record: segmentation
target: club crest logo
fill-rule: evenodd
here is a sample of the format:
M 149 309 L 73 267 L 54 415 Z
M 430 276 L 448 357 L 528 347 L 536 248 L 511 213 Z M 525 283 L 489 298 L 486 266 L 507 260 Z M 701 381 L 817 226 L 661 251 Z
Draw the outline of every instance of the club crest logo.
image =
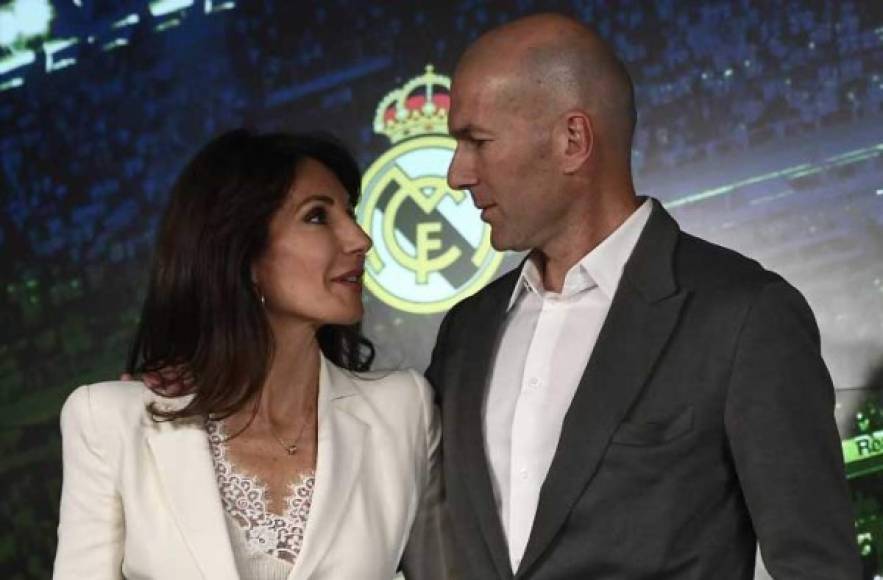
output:
M 378 105 L 373 127 L 375 133 L 386 135 L 394 145 L 368 168 L 363 179 L 362 199 L 356 211 L 359 223 L 372 238 L 374 245 L 366 260 L 365 285 L 372 293 L 389 306 L 409 313 L 428 314 L 446 311 L 460 300 L 476 292 L 492 279 L 504 255 L 495 251 L 490 244 L 490 227 L 482 221 L 467 192 L 450 189 L 446 182 L 447 169 L 453 157 L 455 142 L 447 133 L 450 78 L 436 73 L 429 64 L 422 75 L 414 78 L 385 96 Z

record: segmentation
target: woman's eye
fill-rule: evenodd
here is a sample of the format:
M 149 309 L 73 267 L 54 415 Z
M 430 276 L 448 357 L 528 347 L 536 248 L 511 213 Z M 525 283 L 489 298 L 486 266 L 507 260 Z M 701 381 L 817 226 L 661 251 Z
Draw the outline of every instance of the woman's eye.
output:
M 323 208 L 316 208 L 307 213 L 305 220 L 308 223 L 319 224 L 323 224 L 327 223 L 327 211 Z

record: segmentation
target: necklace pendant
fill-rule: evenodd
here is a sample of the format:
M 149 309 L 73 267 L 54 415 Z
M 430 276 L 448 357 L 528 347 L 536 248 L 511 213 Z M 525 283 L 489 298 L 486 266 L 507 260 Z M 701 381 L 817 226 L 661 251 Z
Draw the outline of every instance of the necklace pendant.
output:
M 289 456 L 290 456 L 294 455 L 297 451 L 298 449 L 297 445 L 291 445 L 286 447 L 286 450 Z

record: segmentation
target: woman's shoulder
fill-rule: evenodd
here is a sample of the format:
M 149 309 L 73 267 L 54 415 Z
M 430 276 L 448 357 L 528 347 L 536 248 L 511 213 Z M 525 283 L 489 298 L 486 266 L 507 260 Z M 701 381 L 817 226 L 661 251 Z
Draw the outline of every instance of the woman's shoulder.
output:
M 132 406 L 138 401 L 143 401 L 147 388 L 139 381 L 106 381 L 79 386 L 70 393 L 64 405 L 63 410 L 98 409 L 111 409 L 118 411 Z
M 111 428 L 115 425 L 133 426 L 140 425 L 148 413 L 148 405 L 163 398 L 155 394 L 142 381 L 108 381 L 83 385 L 75 389 L 68 397 L 61 411 L 61 420 L 63 425 L 73 423 L 88 423 L 91 428 Z
M 352 372 L 329 365 L 332 369 L 331 374 L 333 396 L 359 395 L 353 399 L 365 401 L 378 415 L 386 417 L 385 422 L 407 421 L 420 417 L 427 421 L 431 416 L 434 398 L 432 390 L 425 378 L 419 373 L 413 370 L 387 370 L 360 372 Z
M 369 398 L 378 399 L 392 398 L 400 401 L 404 399 L 412 399 L 416 402 L 432 399 L 431 388 L 423 375 L 412 369 L 404 370 L 380 370 L 361 372 L 351 372 L 342 370 L 356 386 L 361 394 Z

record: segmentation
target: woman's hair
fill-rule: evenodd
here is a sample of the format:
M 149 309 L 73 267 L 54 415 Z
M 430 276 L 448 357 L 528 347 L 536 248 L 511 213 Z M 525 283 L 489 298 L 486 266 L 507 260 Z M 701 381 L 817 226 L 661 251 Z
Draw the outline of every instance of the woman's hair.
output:
M 155 392 L 164 396 L 195 395 L 186 407 L 173 411 L 149 408 L 155 419 L 171 420 L 197 416 L 225 417 L 239 410 L 260 392 L 274 354 L 274 339 L 252 280 L 252 266 L 267 247 L 269 223 L 295 182 L 298 163 L 307 157 L 319 161 L 335 175 L 348 193 L 350 205 L 355 206 L 360 194 L 360 172 L 351 154 L 335 139 L 319 134 L 259 134 L 240 128 L 213 139 L 188 163 L 174 185 L 160 226 L 144 305 L 127 366 L 127 373 L 147 375 L 146 381 Z M 318 330 L 317 339 L 323 354 L 338 366 L 355 371 L 368 370 L 375 354 L 372 344 L 361 335 L 359 323 L 351 326 L 325 325 Z

